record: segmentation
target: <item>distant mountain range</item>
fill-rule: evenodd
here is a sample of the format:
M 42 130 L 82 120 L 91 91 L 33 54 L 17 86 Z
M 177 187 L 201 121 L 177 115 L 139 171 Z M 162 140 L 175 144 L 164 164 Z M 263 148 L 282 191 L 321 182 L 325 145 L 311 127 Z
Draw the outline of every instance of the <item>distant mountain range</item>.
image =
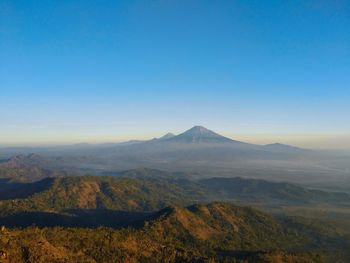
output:
M 193 144 L 230 144 L 234 143 L 235 144 L 239 144 L 247 146 L 254 146 L 258 147 L 261 145 L 256 145 L 234 140 L 219 134 L 202 126 L 195 126 L 178 135 L 171 133 L 170 132 L 159 138 L 155 138 L 151 140 L 142 141 L 138 140 L 133 140 L 126 142 L 120 143 L 123 144 L 129 143 L 162 142 L 170 143 Z M 285 150 L 288 148 L 292 149 L 293 148 L 298 148 L 292 146 L 276 143 L 277 144 L 265 145 L 267 150 L 268 149 L 273 146 L 277 146 L 281 147 L 281 149 Z M 278 147 L 274 147 L 276 151 Z
M 227 143 L 238 142 L 218 134 L 202 126 L 195 126 L 190 129 L 178 135 L 171 133 L 170 132 L 159 138 L 155 138 L 150 140 L 143 141 L 139 140 L 131 140 L 126 142 L 120 143 L 123 144 L 139 143 L 152 142 L 161 142 L 184 143 L 198 143 L 196 144 L 203 143 Z
M 337 184 L 350 186 L 350 180 L 348 176 L 350 172 L 350 161 L 348 156 L 339 156 L 278 143 L 266 145 L 259 145 L 238 141 L 221 135 L 201 126 L 196 126 L 178 135 L 168 133 L 161 137 L 144 141 L 134 140 L 121 143 L 95 144 L 80 144 L 64 146 L 31 148 L 0 148 L 0 157 L 4 156 L 0 167 L 19 166 L 34 166 L 43 169 L 50 169 L 70 172 L 76 174 L 104 174 L 110 171 L 120 171 L 145 167 L 164 170 L 197 173 L 204 177 L 223 176 L 230 177 L 235 176 L 260 178 L 296 182 L 312 183 L 316 181 L 320 184 L 327 186 Z
M 237 141 L 235 141 L 220 135 L 210 130 L 209 130 L 202 126 L 196 126 L 176 136 L 171 137 L 166 140 L 167 142 L 184 143 L 233 143 Z
M 161 142 L 184 143 L 198 144 L 217 143 L 236 143 L 248 145 L 253 145 L 257 147 L 263 147 L 265 146 L 251 144 L 231 139 L 221 135 L 217 133 L 202 126 L 194 126 L 188 130 L 178 135 L 176 135 L 170 132 L 166 134 L 161 137 L 148 140 L 132 140 L 124 142 L 118 143 L 91 144 L 87 143 L 82 143 L 69 145 L 55 146 L 31 147 L 0 147 L 1 153 L 10 152 L 23 152 L 35 150 L 47 151 L 56 149 L 57 150 L 74 149 L 102 147 L 109 147 L 113 146 L 134 144 L 138 143 Z M 268 148 L 273 146 L 277 146 L 285 148 L 298 148 L 292 146 L 276 143 L 277 144 L 265 145 Z

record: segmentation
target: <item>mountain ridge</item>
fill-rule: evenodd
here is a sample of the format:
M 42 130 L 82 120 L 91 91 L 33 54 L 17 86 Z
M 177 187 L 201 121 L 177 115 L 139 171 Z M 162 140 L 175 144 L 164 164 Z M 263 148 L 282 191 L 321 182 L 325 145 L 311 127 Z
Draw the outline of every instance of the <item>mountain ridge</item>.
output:
M 239 142 L 223 136 L 217 133 L 202 126 L 197 125 L 199 126 L 195 126 L 188 130 L 178 135 L 166 140 L 168 142 L 172 142 L 191 143 L 230 143 Z
M 290 152 L 294 151 L 295 152 L 304 152 L 309 151 L 306 149 L 291 145 L 279 143 L 270 143 L 272 144 L 268 144 L 261 146 L 265 149 L 271 150 L 274 151 L 279 151 L 284 152 L 288 151 Z

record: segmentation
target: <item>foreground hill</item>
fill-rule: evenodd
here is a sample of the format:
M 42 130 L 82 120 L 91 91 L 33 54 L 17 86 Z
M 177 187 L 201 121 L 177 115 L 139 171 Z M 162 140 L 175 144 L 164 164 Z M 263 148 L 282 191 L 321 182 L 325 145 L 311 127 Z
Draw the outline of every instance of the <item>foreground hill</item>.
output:
M 206 205 L 198 204 L 184 208 L 172 206 L 162 210 L 155 215 L 151 220 L 145 222 L 145 226 L 148 232 L 152 232 L 157 237 L 161 239 L 169 239 L 171 244 L 176 244 L 180 246 L 184 244 L 189 246 L 195 244 L 205 250 L 215 251 L 222 255 L 227 255 L 235 251 L 253 251 L 283 249 L 288 250 L 292 249 L 301 251 L 307 246 L 311 251 L 313 248 L 328 247 L 340 248 L 339 245 L 336 232 L 331 230 L 328 226 L 314 224 L 314 225 L 288 218 L 279 219 L 254 209 L 221 202 L 215 202 Z M 328 231 L 326 240 L 324 234 Z
M 239 207 L 225 203 L 213 203 L 206 205 L 196 205 L 185 208 L 173 206 L 164 209 L 150 216 L 147 220 L 137 223 L 134 227 L 117 230 L 109 228 L 88 229 L 66 228 L 46 228 L 40 229 L 33 227 L 22 229 L 2 230 L 0 237 L 1 262 L 150 262 L 279 262 L 293 262 L 297 263 L 324 262 L 346 262 L 345 246 L 338 245 L 342 238 L 335 233 L 330 232 L 326 235 L 321 229 L 294 222 L 281 221 L 268 215 L 250 208 Z M 309 231 L 303 231 L 307 226 Z
M 293 184 L 269 182 L 261 180 L 236 178 L 213 178 L 189 181 L 187 173 L 177 173 L 148 169 L 139 169 L 121 172 L 112 176 L 81 176 L 46 178 L 37 182 L 25 183 L 3 183 L 8 186 L 0 189 L 0 224 L 11 229 L 0 231 L 0 262 L 216 262 L 347 262 L 348 239 L 331 224 L 314 219 L 296 218 L 269 215 L 254 209 L 221 202 L 207 203 L 213 200 L 226 200 L 268 206 L 284 205 L 315 206 L 323 203 L 344 209 L 349 208 L 349 195 L 340 193 L 331 193 L 304 188 Z

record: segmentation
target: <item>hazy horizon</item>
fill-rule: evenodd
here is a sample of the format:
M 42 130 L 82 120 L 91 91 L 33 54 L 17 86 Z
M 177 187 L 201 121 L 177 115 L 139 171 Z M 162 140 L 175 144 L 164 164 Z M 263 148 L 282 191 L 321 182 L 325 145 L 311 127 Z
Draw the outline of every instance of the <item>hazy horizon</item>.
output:
M 250 133 L 244 134 L 234 133 L 220 129 L 213 129 L 210 127 L 206 127 L 222 135 L 231 139 L 254 144 L 263 145 L 276 143 L 280 143 L 290 145 L 312 149 L 337 150 L 350 150 L 350 135 L 346 134 L 256 134 Z M 44 138 L 44 140 L 33 139 L 32 141 L 19 140 L 3 142 L 0 141 L 0 147 L 14 147 L 23 146 L 27 147 L 44 146 L 67 145 L 85 143 L 93 144 L 114 143 L 126 142 L 132 140 L 150 140 L 154 138 L 158 138 L 168 133 L 174 133 L 176 136 L 186 130 L 177 130 L 159 131 L 144 134 L 140 133 L 124 134 L 109 134 L 94 136 L 87 134 L 76 135 L 74 136 L 70 135 L 68 139 L 65 140 L 61 138 Z

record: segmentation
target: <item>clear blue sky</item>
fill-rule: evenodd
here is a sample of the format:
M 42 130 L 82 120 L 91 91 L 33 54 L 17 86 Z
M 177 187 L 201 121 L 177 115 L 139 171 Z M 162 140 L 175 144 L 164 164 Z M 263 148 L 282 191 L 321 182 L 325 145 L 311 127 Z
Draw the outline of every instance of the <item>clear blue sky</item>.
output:
M 59 143 L 89 141 L 105 141 L 158 136 L 167 131 L 179 132 L 194 125 L 200 124 L 229 136 L 246 138 L 252 141 L 259 137 L 262 143 L 268 137 L 284 138 L 289 142 L 288 136 L 296 136 L 307 144 L 307 138 L 326 137 L 336 139 L 350 135 L 350 2 L 345 0 L 241 1 L 147 0 L 143 1 L 37 0 L 0 0 L 0 144 L 43 143 Z

